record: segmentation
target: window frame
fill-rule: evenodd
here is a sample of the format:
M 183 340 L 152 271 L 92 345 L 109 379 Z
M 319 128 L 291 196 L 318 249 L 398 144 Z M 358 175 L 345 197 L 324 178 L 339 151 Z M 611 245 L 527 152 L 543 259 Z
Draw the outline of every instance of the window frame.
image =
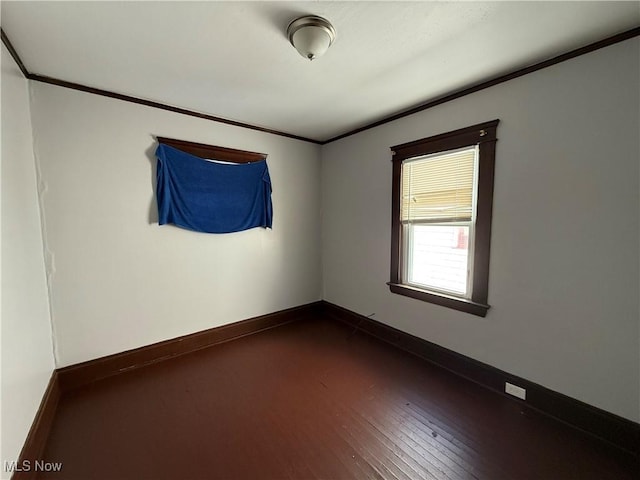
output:
M 490 307 L 488 303 L 488 286 L 491 230 L 495 165 L 496 135 L 499 119 L 406 143 L 391 147 L 393 168 L 392 182 L 391 262 L 389 287 L 391 292 L 484 317 Z M 402 167 L 405 160 L 416 157 L 478 145 L 477 184 L 474 235 L 472 249 L 472 290 L 470 299 L 426 289 L 403 283 L 403 271 L 405 259 L 404 250 L 403 226 L 401 219 L 401 197 Z
M 267 154 L 247 151 L 187 141 L 158 136 L 155 139 L 160 143 L 170 146 L 187 153 L 205 159 L 212 159 L 240 164 L 245 163 L 250 163 L 265 160 L 267 159 Z

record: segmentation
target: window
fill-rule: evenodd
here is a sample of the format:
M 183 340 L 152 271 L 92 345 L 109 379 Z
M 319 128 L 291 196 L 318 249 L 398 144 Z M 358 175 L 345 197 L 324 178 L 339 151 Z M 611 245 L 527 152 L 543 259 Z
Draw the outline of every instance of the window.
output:
M 489 122 L 393 147 L 393 199 L 391 277 L 389 285 L 392 292 L 485 317 L 487 311 L 489 256 L 496 134 L 499 119 Z
M 270 177 L 265 154 L 239 150 L 161 137 L 157 137 L 158 145 L 155 153 L 157 158 L 156 193 L 159 225 L 172 224 L 178 227 L 198 232 L 219 234 L 237 232 L 257 227 L 271 228 L 273 215 Z

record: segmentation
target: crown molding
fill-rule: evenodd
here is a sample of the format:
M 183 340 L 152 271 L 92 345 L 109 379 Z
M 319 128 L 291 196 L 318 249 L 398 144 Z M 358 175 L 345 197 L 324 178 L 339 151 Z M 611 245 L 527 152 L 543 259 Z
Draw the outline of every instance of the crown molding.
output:
M 4 31 L 0 28 L 2 42 L 3 42 L 27 79 L 138 104 L 211 121 L 307 142 L 319 145 L 324 145 L 408 116 L 505 82 L 543 69 L 620 42 L 639 36 L 640 30 L 639 26 L 546 60 L 472 85 L 418 105 L 325 140 L 317 140 L 280 131 L 190 110 L 132 96 L 109 91 L 59 79 L 29 72 Z
M 47 76 L 29 72 L 5 33 L 0 27 L 1 39 L 18 65 L 24 76 L 30 80 L 71 89 L 150 107 L 207 120 L 215 122 L 284 137 L 320 145 L 321 141 L 277 130 L 245 123 L 199 112 L 137 97 L 110 91 Z
M 6 47 L 14 60 L 18 66 L 24 76 L 24 77 L 28 79 L 30 75 L 24 64 L 19 56 L 16 51 L 5 32 L 0 27 L 0 34 L 2 42 Z
M 576 49 L 541 62 L 481 82 L 418 105 L 407 110 L 402 111 L 355 129 L 320 142 L 324 145 L 361 132 L 414 114 L 442 104 L 508 81 L 543 69 L 614 44 L 633 38 L 640 35 L 640 26 Z

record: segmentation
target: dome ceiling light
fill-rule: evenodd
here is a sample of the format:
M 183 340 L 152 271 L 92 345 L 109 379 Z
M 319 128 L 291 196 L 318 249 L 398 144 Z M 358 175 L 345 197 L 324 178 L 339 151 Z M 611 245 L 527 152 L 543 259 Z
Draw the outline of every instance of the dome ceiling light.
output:
M 321 17 L 315 16 L 306 16 L 295 19 L 291 22 L 287 29 L 287 35 L 290 42 L 299 53 L 307 59 L 312 60 L 323 55 L 336 38 L 336 31 L 329 21 Z

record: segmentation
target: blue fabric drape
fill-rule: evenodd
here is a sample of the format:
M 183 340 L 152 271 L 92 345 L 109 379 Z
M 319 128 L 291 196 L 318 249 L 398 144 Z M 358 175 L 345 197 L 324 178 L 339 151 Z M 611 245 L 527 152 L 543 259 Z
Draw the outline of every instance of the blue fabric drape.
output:
M 155 151 L 158 159 L 157 172 L 157 202 L 160 225 L 171 223 L 177 226 L 196 231 L 210 233 L 229 233 L 257 227 L 272 228 L 271 184 L 266 160 L 251 163 L 237 164 L 226 164 L 209 161 L 161 143 Z

